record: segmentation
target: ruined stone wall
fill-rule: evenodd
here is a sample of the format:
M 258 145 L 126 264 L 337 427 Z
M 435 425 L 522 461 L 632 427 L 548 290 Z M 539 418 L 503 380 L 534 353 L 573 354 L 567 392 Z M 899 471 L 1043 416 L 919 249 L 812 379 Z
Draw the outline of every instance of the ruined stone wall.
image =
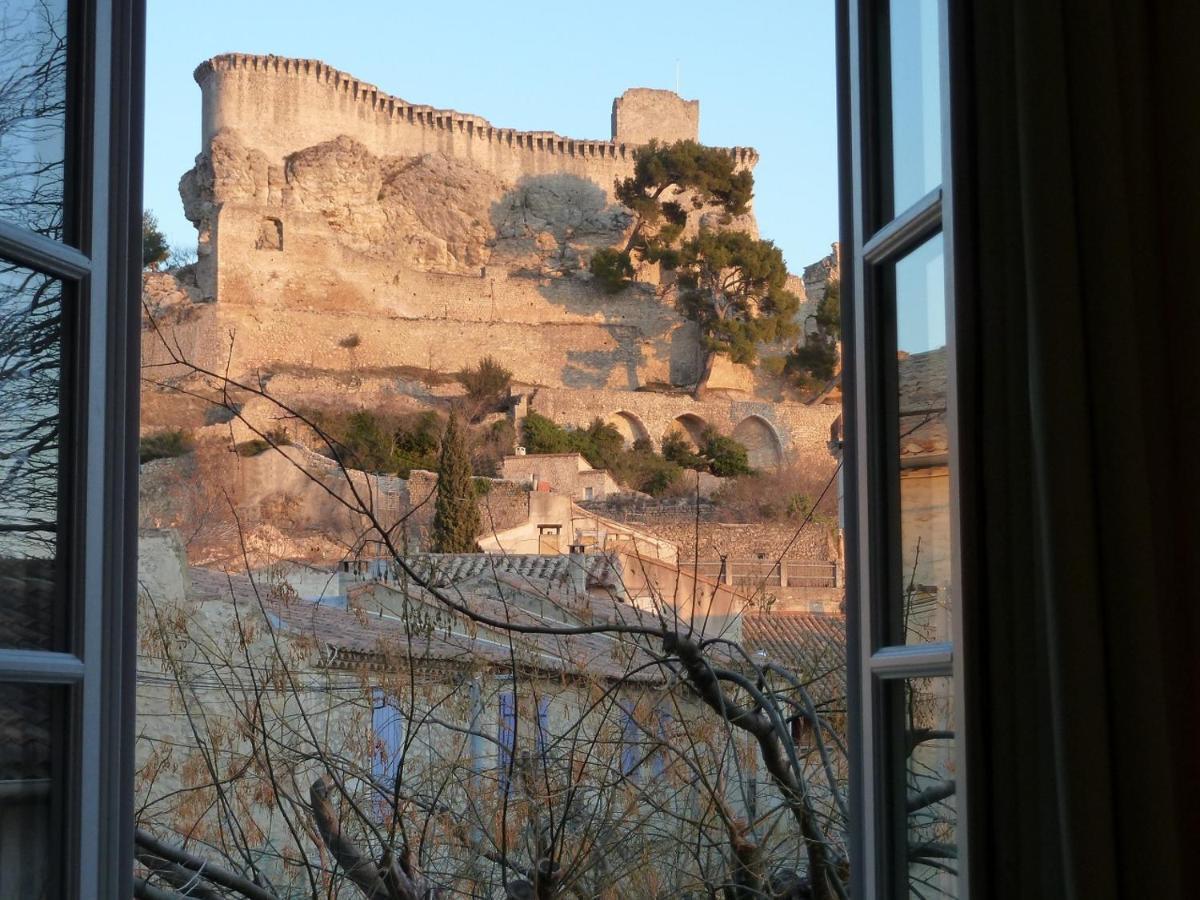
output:
M 694 554 L 697 536 L 699 540 L 699 560 L 715 560 L 723 556 L 740 560 L 762 558 L 771 561 L 782 559 L 789 561 L 821 561 L 837 559 L 836 543 L 833 539 L 829 528 L 810 526 L 799 532 L 795 523 L 700 523 L 698 530 L 694 522 L 663 522 L 649 521 L 643 525 L 653 535 L 670 541 L 680 547 L 682 555 L 689 558 Z
M 203 92 L 202 147 L 206 147 L 221 129 L 236 129 L 247 144 L 263 152 L 271 162 L 281 162 L 289 153 L 346 134 L 376 154 L 414 156 L 432 153 L 467 160 L 503 178 L 514 182 L 524 176 L 566 172 L 591 180 L 610 192 L 615 179 L 632 174 L 632 142 L 570 139 L 549 131 L 528 132 L 495 127 L 483 117 L 407 102 L 318 61 L 243 54 L 225 54 L 200 64 L 194 75 Z M 749 148 L 731 149 L 740 164 L 753 165 L 758 156 Z M 647 131 L 643 124 L 631 133 L 639 137 Z
M 751 463 L 759 467 L 777 465 L 785 458 L 803 465 L 807 460 L 815 466 L 829 467 L 828 442 L 830 425 L 840 412 L 836 406 L 725 397 L 696 400 L 691 395 L 601 390 L 571 390 L 540 388 L 529 397 L 529 408 L 563 425 L 584 427 L 597 417 L 615 425 L 628 437 L 647 437 L 657 447 L 665 433 L 675 429 L 696 437 L 706 424 L 736 438 L 757 452 Z
M 390 315 L 369 309 L 350 308 L 343 311 L 214 305 L 197 308 L 189 319 L 170 325 L 170 339 L 179 343 L 188 358 L 220 370 L 228 358 L 234 377 L 255 379 L 286 372 L 294 383 L 303 380 L 301 371 L 341 370 L 360 383 L 375 380 L 381 390 L 404 377 L 403 367 L 430 368 L 436 372 L 453 373 L 490 355 L 500 360 L 521 382 L 547 382 L 556 387 L 604 388 L 631 391 L 649 381 L 694 380 L 696 371 L 694 345 L 680 338 L 691 330 L 680 325 L 658 340 L 648 340 L 637 327 L 597 322 L 518 322 Z M 164 348 L 156 333 L 146 329 L 143 333 L 146 364 L 163 361 Z
M 702 506 L 698 522 L 691 498 L 645 500 L 638 502 L 623 498 L 606 502 L 589 502 L 581 504 L 587 510 L 670 542 L 678 548 L 681 559 L 718 560 L 721 556 L 741 560 L 750 560 L 761 556 L 767 560 L 810 561 L 829 561 L 839 559 L 839 547 L 833 527 L 820 521 L 811 522 L 800 530 L 797 522 L 768 522 L 734 523 L 717 521 L 718 513 L 714 508 Z

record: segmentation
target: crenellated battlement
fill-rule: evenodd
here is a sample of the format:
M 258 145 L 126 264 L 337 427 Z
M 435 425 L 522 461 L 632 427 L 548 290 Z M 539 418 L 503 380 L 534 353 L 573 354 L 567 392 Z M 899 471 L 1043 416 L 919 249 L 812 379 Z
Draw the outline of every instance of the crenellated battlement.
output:
M 406 101 L 318 60 L 233 53 L 214 57 L 197 66 L 194 76 L 204 95 L 203 139 L 205 146 L 220 129 L 236 129 L 249 145 L 280 161 L 290 153 L 346 133 L 379 154 L 398 153 L 409 155 L 435 151 L 471 159 L 507 177 L 561 170 L 588 175 L 607 188 L 613 176 L 632 169 L 634 142 L 569 138 L 550 131 L 526 131 L 497 127 L 481 116 Z M 752 167 L 759 161 L 756 150 L 746 147 L 726 148 L 739 166 Z

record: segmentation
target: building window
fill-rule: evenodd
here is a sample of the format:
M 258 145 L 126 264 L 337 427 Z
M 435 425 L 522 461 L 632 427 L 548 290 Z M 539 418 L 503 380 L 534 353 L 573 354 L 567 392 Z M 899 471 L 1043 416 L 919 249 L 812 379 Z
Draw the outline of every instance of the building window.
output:
M 950 267 L 953 213 L 948 142 L 951 128 L 945 43 L 946 0 L 852 0 L 848 3 L 842 69 L 843 114 L 855 152 L 844 156 L 843 189 L 850 201 L 848 265 L 842 270 L 846 337 L 844 380 L 847 425 L 846 480 L 855 502 L 847 501 L 849 562 L 856 574 L 848 583 L 851 704 L 856 711 L 854 744 L 858 748 L 855 818 L 856 895 L 865 897 L 966 896 L 965 857 L 956 822 L 968 785 L 959 741 L 963 713 L 955 607 L 970 599 L 958 596 L 955 413 L 954 278 Z

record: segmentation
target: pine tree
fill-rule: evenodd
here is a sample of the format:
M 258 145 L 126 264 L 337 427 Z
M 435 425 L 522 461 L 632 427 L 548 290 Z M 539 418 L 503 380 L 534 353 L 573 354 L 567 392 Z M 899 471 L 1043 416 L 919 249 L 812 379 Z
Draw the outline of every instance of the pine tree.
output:
M 144 268 L 148 269 L 157 270 L 160 265 L 167 260 L 170 254 L 170 248 L 153 212 L 146 210 L 143 214 L 142 228 L 143 232 L 142 251 Z
M 469 454 L 464 433 L 460 432 L 457 414 L 452 410 L 443 438 L 439 463 L 437 490 L 431 543 L 433 552 L 446 553 L 476 552 L 478 548 L 476 539 L 480 529 L 480 518 L 477 506 Z
M 756 364 L 759 347 L 791 338 L 800 331 L 794 320 L 800 299 L 786 288 L 787 271 L 781 251 L 773 243 L 737 230 L 715 230 L 703 224 L 695 235 L 685 239 L 690 214 L 700 211 L 719 211 L 723 225 L 748 212 L 753 194 L 753 177 L 748 169 L 739 169 L 729 152 L 685 140 L 664 146 L 653 141 L 635 151 L 635 174 L 616 183 L 617 199 L 634 214 L 634 226 L 624 249 L 604 248 L 592 255 L 591 270 L 597 284 L 610 293 L 617 293 L 634 280 L 636 261 L 655 262 L 677 274 L 677 304 L 681 312 L 699 325 L 706 352 L 703 368 L 694 392 L 698 398 L 704 395 L 718 354 L 723 354 L 736 364 Z

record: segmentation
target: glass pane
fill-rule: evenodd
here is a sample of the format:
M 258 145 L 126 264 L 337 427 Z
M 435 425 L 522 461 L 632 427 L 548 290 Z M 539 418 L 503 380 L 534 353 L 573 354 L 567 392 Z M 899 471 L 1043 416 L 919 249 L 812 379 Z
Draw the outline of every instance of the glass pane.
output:
M 57 735 L 56 720 L 64 702 L 63 689 L 40 685 L 0 684 L 0 897 L 46 898 L 60 896 L 48 880 L 53 877 L 53 867 L 46 865 L 51 859 L 62 860 L 61 854 L 50 851 L 62 842 L 55 840 L 57 791 L 52 788 L 60 782 L 53 772 L 54 751 L 62 744 Z
M 67 0 L 6 0 L 0 4 L 0 218 L 61 240 L 63 215 L 67 49 L 66 44 Z
M 957 897 L 957 831 L 954 730 L 952 680 L 946 677 L 913 679 L 893 683 L 893 698 L 900 703 L 899 717 L 903 724 L 901 748 L 904 793 L 901 798 L 905 823 L 904 879 L 907 883 L 909 896 L 918 898 Z
M 0 428 L 0 647 L 49 650 L 54 642 L 56 598 L 61 586 L 57 572 L 61 361 L 62 282 L 21 267 L 0 263 Z
M 950 531 L 950 461 L 946 421 L 947 381 L 946 325 L 942 238 L 938 235 L 898 262 L 894 269 L 896 310 L 899 476 L 898 485 L 900 581 L 899 643 L 916 643 L 949 640 L 952 587 Z
M 934 0 L 894 0 L 890 5 L 890 60 L 893 215 L 902 212 L 922 196 L 941 183 L 941 128 L 938 2 Z

